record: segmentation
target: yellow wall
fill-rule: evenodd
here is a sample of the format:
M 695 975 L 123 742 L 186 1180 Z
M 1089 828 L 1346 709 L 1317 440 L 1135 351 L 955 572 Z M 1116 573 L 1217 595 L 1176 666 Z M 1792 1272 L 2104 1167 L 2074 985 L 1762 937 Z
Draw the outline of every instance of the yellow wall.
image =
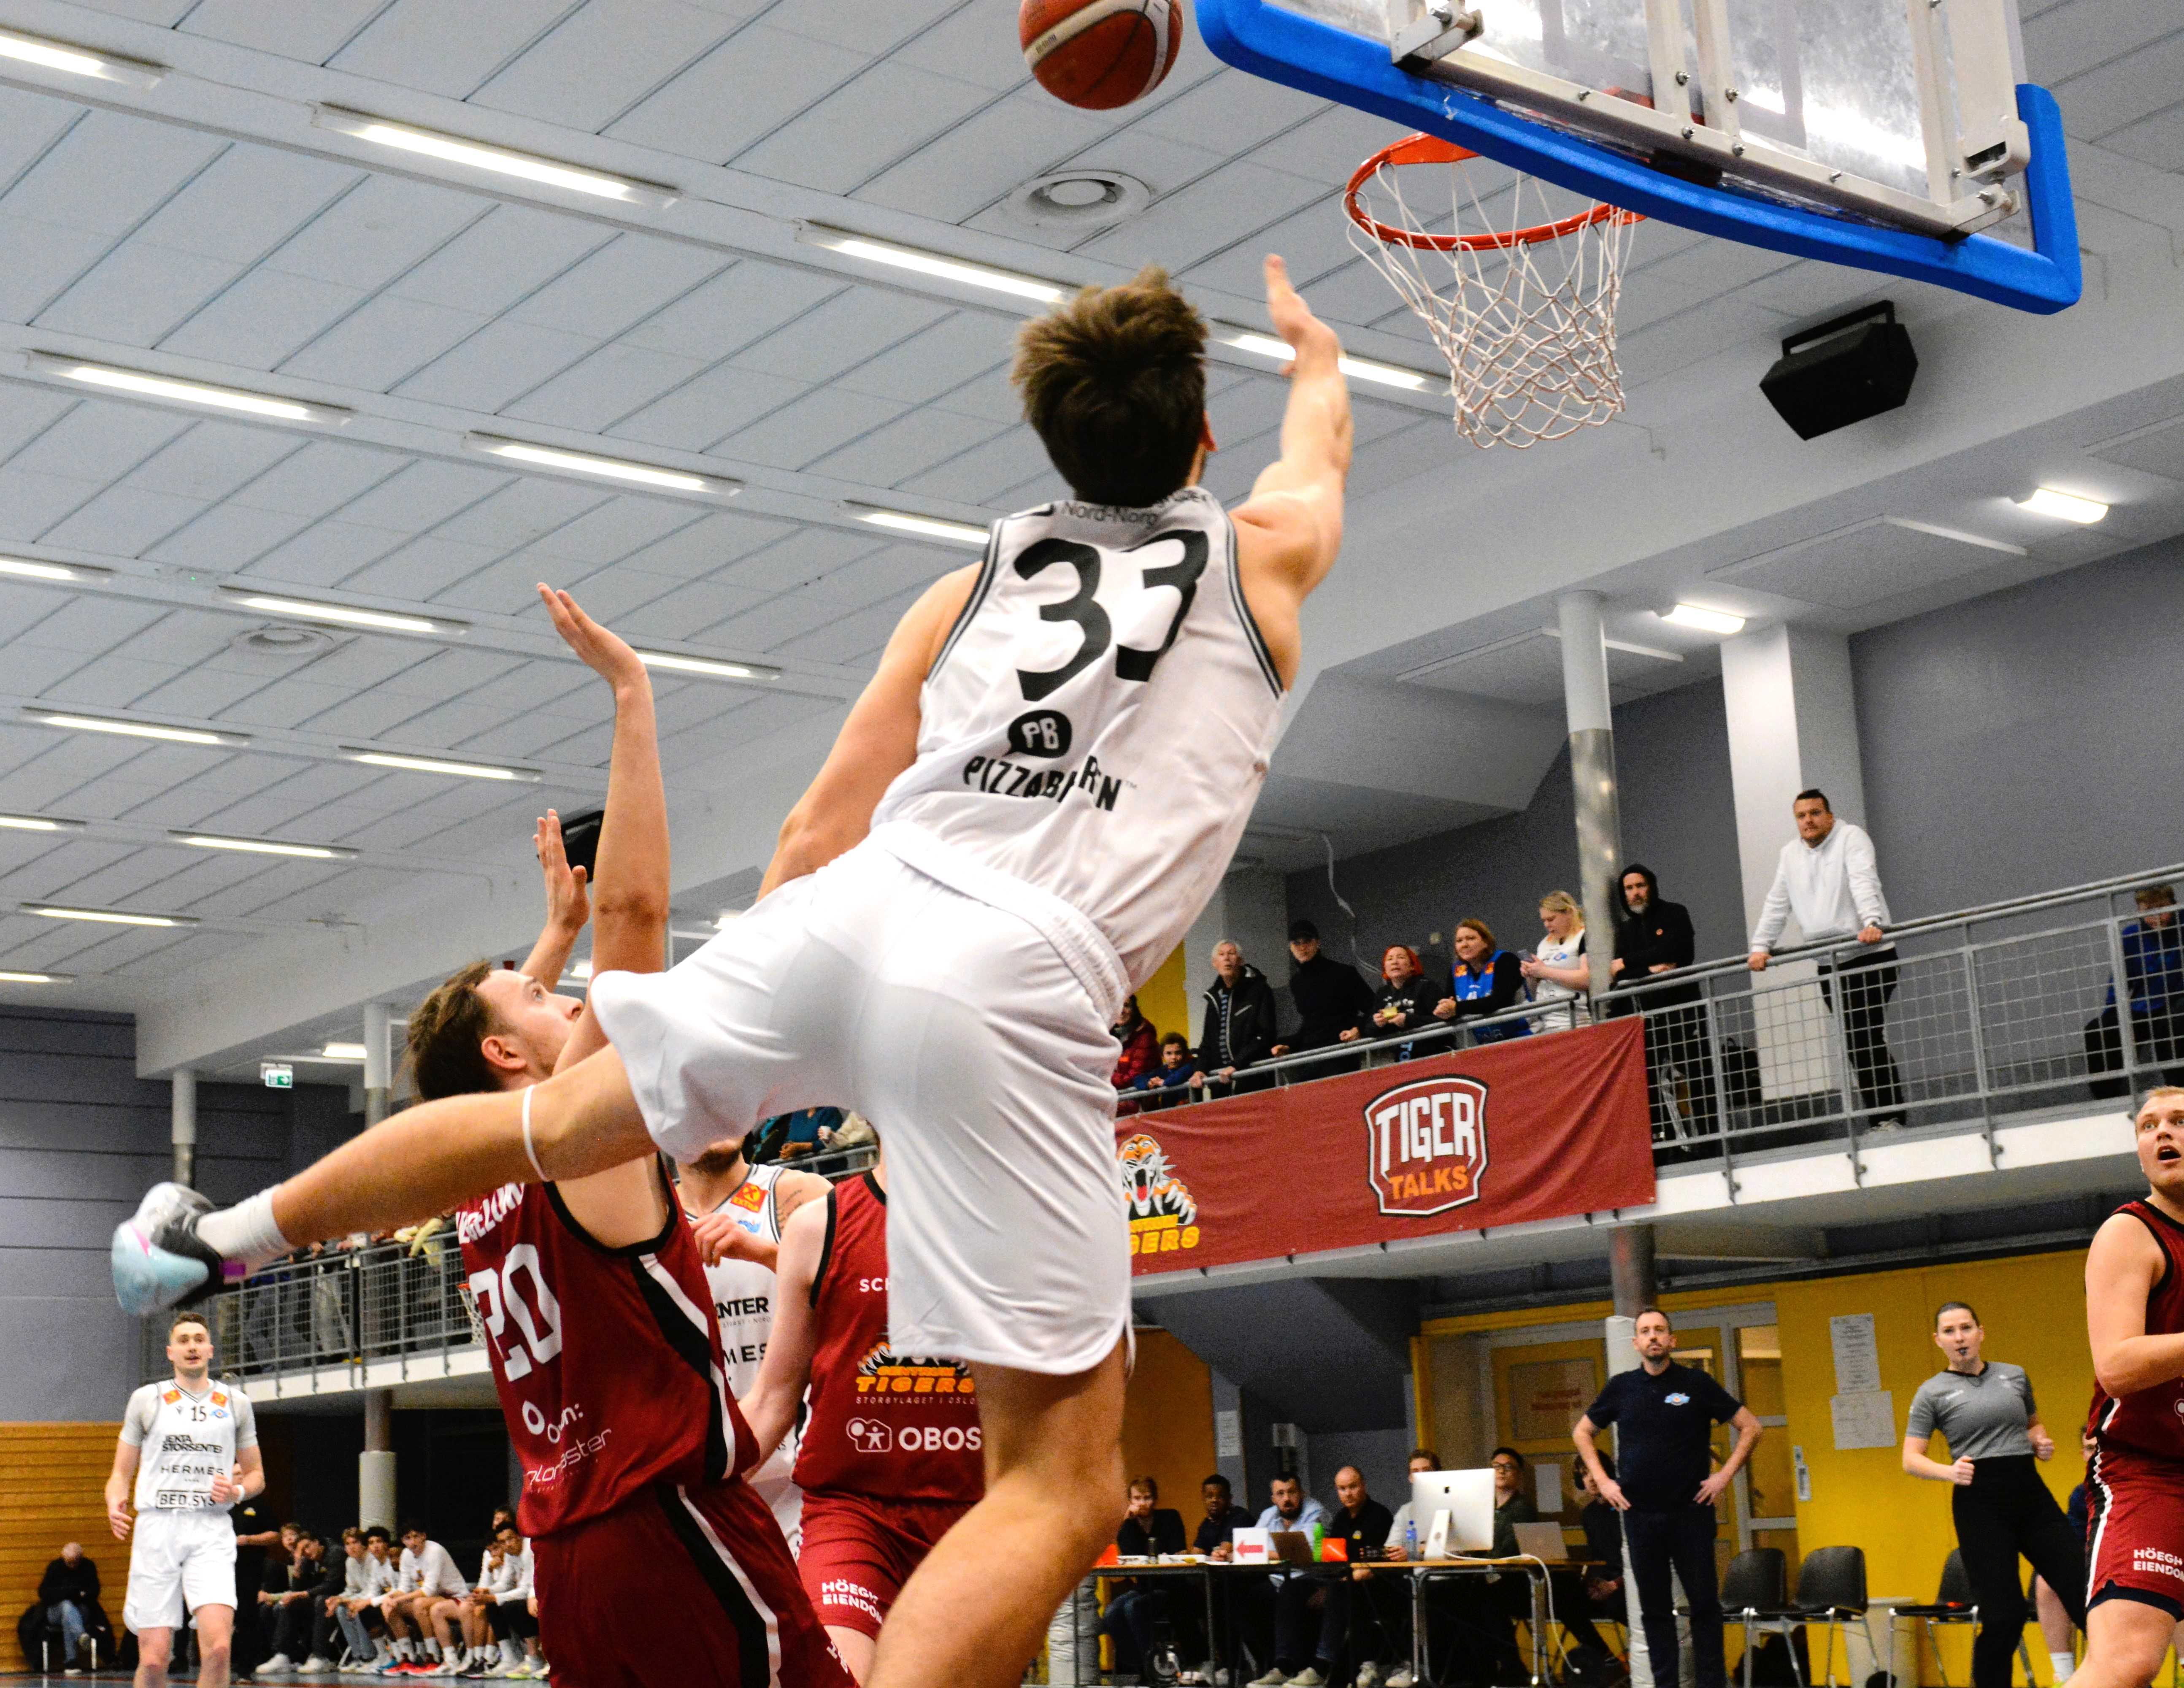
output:
M 103 1604 L 118 1631 L 128 1563 L 128 1546 L 114 1540 L 105 1521 L 103 1486 L 112 1465 L 119 1423 L 0 1423 L 0 1669 L 21 1668 L 14 1621 L 34 1599 L 43 1570 L 67 1540 L 78 1540 L 101 1572 Z
M 1178 1339 L 1163 1330 L 1141 1329 L 1136 1333 L 1137 1357 L 1127 1388 L 1123 1434 L 1124 1459 L 1128 1477 L 1151 1474 L 1159 1485 L 1160 1505 L 1180 1511 L 1188 1529 L 1195 1529 L 1201 1514 L 1199 1483 L 1215 1468 L 1213 1410 L 1209 1368 Z
M 1140 1011 L 1162 1036 L 1173 1031 L 1188 1037 L 1190 1030 L 1184 950 L 1179 946 L 1138 993 Z
M 1833 1544 L 1863 1546 L 1872 1596 L 1931 1600 L 1947 1555 L 1956 1544 L 1947 1488 L 1904 1475 L 1899 1444 L 1912 1393 L 1942 1364 L 1930 1336 L 1933 1312 L 1943 1301 L 1966 1300 L 1978 1310 L 1987 1332 L 1986 1357 L 2024 1366 L 2031 1378 L 2045 1423 L 2059 1444 L 2057 1457 L 2040 1470 L 2060 1504 L 2083 1475 L 2075 1440 L 2092 1389 L 2083 1311 L 2083 1250 L 1664 1296 L 1669 1311 L 1771 1300 L 1777 1309 L 1787 1428 L 1767 1432 L 1803 1449 L 1814 1498 L 1797 1505 L 1798 1553 Z M 1884 1388 L 1892 1392 L 1897 1441 L 1887 1448 L 1836 1451 L 1829 1403 L 1835 1389 L 1830 1317 L 1872 1312 Z M 1592 1302 L 1434 1320 L 1423 1328 L 1428 1338 L 1606 1318 L 1609 1304 Z M 1958 1627 L 1941 1632 L 1950 1680 L 1968 1680 L 1970 1633 Z M 1414 1366 L 1420 1423 L 1435 1423 L 1430 1367 Z M 2037 1628 L 2027 1628 L 2027 1642 L 2041 1685 L 2051 1680 Z M 1930 1653 L 1922 1659 L 1922 1680 L 1937 1680 Z
M 1986 1357 L 2025 1367 L 2059 1452 L 2040 1472 L 2060 1504 L 2083 1474 L 2075 1440 L 2090 1399 L 2093 1377 L 2086 1339 L 2082 1281 L 2084 1251 L 1786 1284 L 1773 1290 L 1781 1334 L 1789 1440 L 1802 1447 L 1810 1474 L 1813 1499 L 1797 1506 L 1800 1551 L 1839 1543 L 1864 1547 L 1871 1594 L 1932 1599 L 1946 1555 L 1956 1544 L 1947 1486 L 1908 1478 L 1901 1470 L 1899 1447 L 1836 1451 L 1828 1413 L 1834 1382 L 1828 1318 L 1833 1314 L 1873 1312 L 1883 1387 L 1892 1391 L 1899 1440 L 1912 1393 L 1942 1365 L 1930 1337 L 1933 1311 L 1946 1300 L 1966 1300 L 1976 1308 L 1986 1330 Z M 1969 1672 L 1969 1641 L 1961 1631 L 1947 1631 L 1950 1679 L 1962 1682 Z M 2035 1630 L 2027 1634 L 2040 1682 L 2048 1680 L 2044 1650 Z M 1942 1456 L 1939 1437 L 1930 1452 Z

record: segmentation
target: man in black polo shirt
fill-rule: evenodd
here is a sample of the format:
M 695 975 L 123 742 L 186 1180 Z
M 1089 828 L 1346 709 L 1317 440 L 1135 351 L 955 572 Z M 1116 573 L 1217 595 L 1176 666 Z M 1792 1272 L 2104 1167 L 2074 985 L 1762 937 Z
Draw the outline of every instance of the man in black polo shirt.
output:
M 1289 1577 L 1278 1588 L 1275 1632 L 1276 1669 L 1297 1688 L 1318 1688 L 1334 1678 L 1348 1632 L 1353 1577 L 1348 1569 L 1334 1568 Z M 1392 1529 L 1392 1513 L 1368 1494 L 1365 1479 L 1359 1468 L 1346 1464 L 1335 1474 L 1334 1485 L 1340 1507 L 1325 1521 L 1325 1538 L 1344 1538 L 1351 1566 L 1365 1560 L 1368 1545 L 1377 1551 Z M 1315 1606 L 1319 1609 L 1317 1646 L 1307 1657 L 1305 1634 L 1312 1627 L 1310 1614 Z
M 1633 1342 L 1642 1364 L 1613 1378 L 1574 1429 L 1574 1440 L 1601 1496 L 1620 1512 L 1655 1682 L 1678 1680 L 1678 1644 L 1670 1570 L 1681 1582 L 1689 1610 L 1696 1688 L 1725 1688 L 1723 1626 L 1715 1569 L 1716 1501 L 1746 1462 L 1762 1433 L 1757 1418 L 1703 1371 L 1671 1362 L 1674 1339 L 1668 1316 L 1658 1308 L 1647 1308 L 1636 1319 Z M 1710 1474 L 1710 1435 L 1716 1422 L 1733 1423 L 1738 1438 L 1725 1463 Z M 1616 1426 L 1618 1479 L 1607 1474 L 1595 1443 L 1599 1430 Z

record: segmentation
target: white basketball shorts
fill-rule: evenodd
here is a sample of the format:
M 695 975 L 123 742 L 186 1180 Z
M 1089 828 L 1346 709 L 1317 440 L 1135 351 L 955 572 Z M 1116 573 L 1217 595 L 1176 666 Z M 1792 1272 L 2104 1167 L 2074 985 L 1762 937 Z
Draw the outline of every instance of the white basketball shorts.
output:
M 229 1513 L 218 1507 L 196 1510 L 156 1508 L 138 1512 L 132 1529 L 131 1558 L 123 1616 L 126 1630 L 140 1634 L 148 1629 L 182 1627 L 189 1613 L 213 1604 L 233 1607 L 237 1602 L 235 1533 Z
M 800 1550 L 803 1493 L 794 1481 L 793 1472 L 797 1449 L 797 1435 L 793 1429 L 765 1460 L 745 1474 L 745 1481 L 772 1511 L 793 1558 Z
M 1078 911 L 896 822 L 818 872 L 779 888 L 668 973 L 604 973 L 593 980 L 589 1000 L 621 1057 L 652 1138 L 684 1161 L 780 1113 L 819 1106 L 853 1109 L 871 1121 L 884 1139 L 888 1166 L 890 1345 L 894 1349 L 1065 1376 L 1092 1368 L 1125 1336 L 1130 1319 L 1127 1225 L 1113 1136 L 1115 1043 L 1109 1028 L 1128 984 L 1112 949 Z

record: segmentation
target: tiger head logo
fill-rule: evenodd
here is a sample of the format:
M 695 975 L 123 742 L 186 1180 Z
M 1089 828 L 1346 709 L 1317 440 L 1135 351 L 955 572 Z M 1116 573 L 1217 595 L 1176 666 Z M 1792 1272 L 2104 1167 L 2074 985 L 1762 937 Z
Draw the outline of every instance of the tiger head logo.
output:
M 1123 1140 L 1117 1153 L 1126 1197 L 1133 1256 L 1196 1248 L 1201 1240 L 1197 1206 L 1159 1142 L 1148 1134 L 1138 1133 Z
M 1153 1137 L 1139 1132 L 1126 1139 L 1118 1150 L 1118 1159 L 1132 1220 L 1159 1217 L 1173 1217 L 1184 1225 L 1194 1223 L 1197 1216 L 1196 1205 L 1176 1174 L 1164 1150 Z

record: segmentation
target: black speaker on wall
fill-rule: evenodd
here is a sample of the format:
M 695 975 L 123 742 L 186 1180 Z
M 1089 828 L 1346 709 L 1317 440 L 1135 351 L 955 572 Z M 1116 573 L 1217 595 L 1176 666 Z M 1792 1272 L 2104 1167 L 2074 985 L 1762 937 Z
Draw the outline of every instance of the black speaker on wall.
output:
M 1883 302 L 1783 339 L 1781 358 L 1770 367 L 1760 383 L 1763 394 L 1802 439 L 1811 439 L 1905 404 L 1919 365 L 1907 328 L 1897 321 L 1893 303 Z

